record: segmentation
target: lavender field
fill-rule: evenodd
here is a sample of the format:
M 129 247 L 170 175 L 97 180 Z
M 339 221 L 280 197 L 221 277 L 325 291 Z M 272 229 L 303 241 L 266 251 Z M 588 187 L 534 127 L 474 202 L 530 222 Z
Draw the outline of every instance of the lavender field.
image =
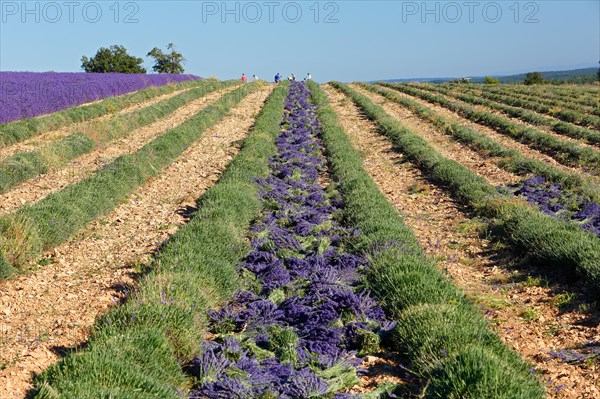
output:
M 0 397 L 64 398 L 95 397 L 145 398 L 322 399 L 454 398 L 467 399 L 577 399 L 598 397 L 600 270 L 600 134 L 587 86 L 563 88 L 572 95 L 555 96 L 552 107 L 541 106 L 556 87 L 526 88 L 514 85 L 353 83 L 279 82 L 203 79 L 190 75 L 150 75 L 1 72 L 0 179 L 0 331 L 17 331 L 0 337 Z M 79 347 L 77 353 L 55 354 L 56 347 Z M 83 108 L 76 105 L 104 99 Z
M 600 0 L 508 1 L 100 1 L 0 1 L 0 399 L 600 399 Z
M 161 86 L 166 84 L 198 79 L 198 76 L 183 74 L 133 74 L 111 73 L 64 73 L 46 72 L 42 73 L 30 72 L 0 72 L 0 124 L 55 112 L 86 103 L 143 89 L 152 86 Z

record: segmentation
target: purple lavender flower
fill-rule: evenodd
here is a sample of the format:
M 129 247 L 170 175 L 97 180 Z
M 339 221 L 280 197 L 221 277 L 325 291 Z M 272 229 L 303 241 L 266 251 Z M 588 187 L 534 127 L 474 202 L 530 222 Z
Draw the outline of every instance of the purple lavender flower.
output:
M 576 222 L 582 228 L 600 237 L 600 205 L 592 201 L 565 192 L 560 185 L 554 184 L 548 184 L 542 176 L 537 176 L 532 178 L 525 180 L 521 186 L 515 191 L 515 195 L 521 195 L 531 204 L 539 207 L 542 212 L 566 220 Z
M 252 250 L 240 266 L 256 278 L 257 292 L 239 291 L 230 304 L 209 314 L 214 331 L 225 322 L 234 321 L 240 338 L 220 338 L 218 343 L 213 342 L 196 363 L 207 362 L 205 376 L 191 397 L 243 398 L 247 397 L 308 398 L 331 394 L 328 381 L 319 376 L 319 371 L 333 370 L 341 364 L 356 368 L 361 362 L 356 351 L 363 353 L 378 350 L 380 332 L 389 332 L 395 324 L 386 319 L 384 312 L 368 293 L 357 290 L 358 274 L 367 264 L 367 259 L 343 251 L 345 239 L 361 233 L 338 224 L 335 214 L 343 203 L 340 199 L 332 200 L 319 183 L 319 175 L 324 163 L 321 146 L 316 138 L 320 130 L 314 106 L 308 101 L 310 92 L 304 84 L 292 83 L 285 105 L 284 132 L 275 140 L 279 153 L 270 160 L 271 176 L 256 181 L 263 204 L 262 217 L 250 229 Z M 213 367 L 211 361 L 218 358 L 226 362 L 219 368 Z
M 282 398 L 299 399 L 318 397 L 327 393 L 327 383 L 315 374 L 310 368 L 306 367 L 297 371 L 293 371 L 289 380 L 289 385 L 286 386 Z

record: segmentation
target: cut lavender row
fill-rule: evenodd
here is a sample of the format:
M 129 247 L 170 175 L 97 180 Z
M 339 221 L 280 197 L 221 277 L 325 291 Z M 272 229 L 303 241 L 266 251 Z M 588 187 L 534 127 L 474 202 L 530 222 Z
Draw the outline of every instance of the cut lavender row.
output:
M 345 252 L 345 242 L 359 232 L 340 226 L 337 220 L 342 203 L 336 191 L 324 189 L 319 183 L 319 173 L 325 164 L 316 138 L 319 128 L 314 107 L 309 101 L 310 92 L 304 83 L 292 82 L 285 106 L 284 131 L 277 141 L 278 155 L 271 160 L 271 176 L 258 182 L 263 203 L 263 217 L 250 228 L 252 250 L 242 265 L 241 270 L 244 280 L 249 282 L 246 290 L 238 292 L 231 303 L 217 311 L 211 312 L 211 331 L 217 338 L 203 343 L 203 355 L 194 361 L 193 373 L 199 381 L 189 398 L 289 398 L 334 397 L 336 393 L 358 383 L 357 374 L 361 360 L 357 356 L 379 351 L 380 337 L 393 327 L 375 301 L 356 287 L 360 270 L 366 266 L 366 259 Z M 348 398 L 353 395 L 341 392 L 337 397 Z
M 592 359 L 600 357 L 600 342 L 589 342 L 576 349 L 558 349 L 547 352 L 552 358 L 561 360 L 561 361 L 572 364 L 580 364 Z
M 0 72 L 0 124 L 8 122 L 55 112 L 89 102 L 136 91 L 152 86 L 161 86 L 166 84 L 198 79 L 197 76 L 180 74 L 155 74 L 149 75 L 141 74 L 103 73 L 60 73 L 48 72 L 44 73 L 24 72 Z
M 565 192 L 561 186 L 557 184 L 549 184 L 542 176 L 537 176 L 532 178 L 527 179 L 519 189 L 514 193 L 525 197 L 528 203 L 538 206 L 544 213 L 567 220 L 572 221 L 580 225 L 582 229 L 587 230 L 600 237 L 600 205 L 593 201 L 581 198 Z

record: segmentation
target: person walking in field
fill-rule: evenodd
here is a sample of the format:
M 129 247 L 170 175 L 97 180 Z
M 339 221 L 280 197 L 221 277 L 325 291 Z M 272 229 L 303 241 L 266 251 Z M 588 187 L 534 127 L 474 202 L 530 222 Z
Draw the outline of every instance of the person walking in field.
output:
M 253 77 L 253 81 L 255 81 L 255 82 L 259 80 L 258 76 L 254 74 Z
M 247 83 L 247 78 L 245 74 L 246 73 L 243 73 L 241 79 L 241 80 L 243 83 Z
M 294 73 L 292 72 L 291 76 L 291 80 L 294 81 L 296 81 L 296 77 Z
M 280 82 L 281 78 L 280 73 L 278 73 L 276 74 L 274 79 L 276 84 L 278 84 Z
M 312 76 L 311 76 L 310 72 L 309 72 L 306 77 L 305 80 L 305 81 L 309 81 L 312 80 Z

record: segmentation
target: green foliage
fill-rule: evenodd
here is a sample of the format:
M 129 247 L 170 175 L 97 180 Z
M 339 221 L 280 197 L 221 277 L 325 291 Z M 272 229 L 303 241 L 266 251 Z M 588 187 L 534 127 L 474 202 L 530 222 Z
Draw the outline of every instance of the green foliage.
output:
M 344 391 L 349 388 L 360 384 L 360 381 L 358 377 L 356 368 L 344 361 L 341 361 L 329 368 L 324 370 L 318 370 L 314 373 L 326 381 L 328 385 L 327 391 L 330 395 L 325 396 L 329 397 L 337 392 Z
M 576 225 L 546 215 L 534 208 L 509 201 L 487 202 L 479 207 L 478 211 L 484 214 L 495 218 L 498 236 L 506 238 L 513 246 L 524 251 L 542 268 L 546 268 L 550 273 L 554 270 L 560 270 L 573 279 L 576 276 L 582 278 L 584 283 L 594 291 L 593 295 L 600 295 L 600 241 L 594 234 L 582 230 Z
M 368 393 L 361 394 L 361 399 L 386 399 L 390 397 L 389 393 L 393 393 L 395 394 L 398 389 L 402 389 L 402 384 L 398 384 L 390 381 L 386 382 L 381 382 L 375 389 Z
M 409 307 L 400 313 L 397 319 L 398 323 L 394 331 L 394 342 L 397 346 L 397 350 L 408 354 L 415 369 L 424 376 L 430 373 L 439 366 L 438 360 L 460 353 L 468 344 L 478 344 L 488 347 L 496 352 L 510 354 L 516 361 L 516 356 L 503 345 L 497 336 L 488 329 L 487 322 L 468 305 L 455 303 L 440 303 L 436 304 L 431 302 Z
M 170 130 L 148 143 L 135 153 L 122 155 L 87 179 L 50 195 L 33 205 L 22 207 L 13 215 L 6 216 L 1 219 L 16 220 L 29 235 L 36 237 L 35 241 L 42 244 L 34 247 L 19 245 L 20 249 L 8 260 L 15 263 L 20 263 L 37 254 L 43 249 L 49 249 L 61 243 L 98 216 L 110 210 L 120 203 L 136 188 L 152 177 L 158 174 L 188 147 L 201 137 L 205 129 L 215 124 L 236 104 L 247 94 L 257 89 L 255 84 L 242 87 L 224 95 L 212 105 L 202 110 L 179 126 Z M 9 236 L 0 240 L 0 250 L 15 246 Z
M 499 79 L 493 78 L 489 76 L 486 76 L 485 79 L 485 83 L 488 84 L 496 85 L 500 83 Z
M 48 145 L 37 151 L 25 152 L 17 153 L 0 161 L 0 193 L 5 192 L 19 183 L 37 176 L 46 173 L 51 169 L 63 164 L 67 161 L 85 153 L 92 151 L 95 147 L 95 142 L 89 137 L 80 133 L 74 133 L 57 142 Z
M 31 255 L 39 253 L 42 250 L 43 244 L 32 223 L 28 218 L 17 214 L 13 215 L 0 217 L 0 254 L 3 255 L 4 259 L 11 267 L 8 268 L 4 267 L 4 270 L 12 271 L 12 265 L 16 265 L 21 264 L 29 260 Z M 10 273 L 3 273 L 4 277 L 8 277 Z
M 582 104 L 577 104 L 567 105 L 562 101 L 558 102 L 539 97 L 533 98 L 515 93 L 511 87 L 511 91 L 506 91 L 505 86 L 499 87 L 486 87 L 481 96 L 517 107 L 521 107 L 554 117 L 558 119 L 585 127 L 589 125 L 600 129 L 600 122 L 599 111 L 597 107 L 597 102 L 587 105 L 588 114 L 582 110 Z
M 261 209 L 254 178 L 268 176 L 268 159 L 277 152 L 274 141 L 278 134 L 286 91 L 286 87 L 282 85 L 274 91 L 256 120 L 254 128 L 243 144 L 241 150 L 224 172 L 218 183 L 207 191 L 198 201 L 198 211 L 187 225 L 183 226 L 165 245 L 151 265 L 151 272 L 142 279 L 137 290 L 125 305 L 116 307 L 99 319 L 95 326 L 87 349 L 67 357 L 37 377 L 32 395 L 36 398 L 96 398 L 100 397 L 131 398 L 181 398 L 177 390 L 186 390 L 190 385 L 179 365 L 190 361 L 198 352 L 206 321 L 206 311 L 229 298 L 239 286 L 236 265 L 249 250 L 244 233 Z
M 433 261 L 418 255 L 405 254 L 398 250 L 378 251 L 377 257 L 371 258 L 371 267 L 364 272 L 370 289 L 384 305 L 391 316 L 396 317 L 406 308 L 421 303 L 440 303 L 455 302 L 461 300 L 462 296 L 450 282 L 436 269 Z
M 97 398 L 101 397 L 143 399 L 156 397 L 165 398 L 179 398 L 176 388 L 184 385 L 185 381 L 179 364 L 173 354 L 167 339 L 154 329 L 143 329 L 134 332 L 129 331 L 95 340 L 86 352 L 69 356 L 60 363 L 52 365 L 40 376 L 36 378 L 36 399 L 75 398 Z
M 113 45 L 108 48 L 101 47 L 91 59 L 86 56 L 82 56 L 82 69 L 88 73 L 108 73 L 113 72 L 133 74 L 140 73 L 147 73 L 146 69 L 142 67 L 143 59 L 128 54 L 126 49 L 121 45 Z
M 365 330 L 361 328 L 357 328 L 357 334 L 356 343 L 359 357 L 363 357 L 367 355 L 373 354 L 377 354 L 381 350 L 380 345 L 381 340 L 379 335 L 371 331 Z
M 530 322 L 536 320 L 540 317 L 540 313 L 536 310 L 531 308 L 526 308 L 520 313 L 520 317 L 524 319 L 525 321 Z
M 0 251 L 0 280 L 9 278 L 12 274 L 13 274 L 14 270 L 6 258 L 6 257 L 3 252 Z
M 540 175 L 550 180 L 589 197 L 596 199 L 600 198 L 600 191 L 597 186 L 591 183 L 588 178 L 578 173 L 564 171 L 539 160 L 526 157 L 519 151 L 513 148 L 507 147 L 480 133 L 462 124 L 454 122 L 411 99 L 400 95 L 393 91 L 384 89 L 378 86 L 365 84 L 358 84 L 363 88 L 381 95 L 387 99 L 399 104 L 415 113 L 420 118 L 432 124 L 446 134 L 450 135 L 454 139 L 470 147 L 486 156 L 490 155 L 495 157 L 495 161 L 498 166 L 513 173 L 526 176 L 532 173 Z M 395 85 L 381 84 L 386 87 L 396 88 Z M 432 86 L 424 86 L 428 89 Z
M 461 200 L 469 202 L 478 202 L 487 196 L 495 193 L 495 188 L 484 179 L 472 173 L 469 169 L 458 163 L 443 157 L 436 151 L 421 137 L 400 124 L 380 107 L 364 96 L 345 85 L 335 82 L 334 86 L 350 96 L 363 110 L 368 117 L 377 122 L 380 126 L 382 133 L 390 138 L 397 149 L 401 150 L 406 157 L 421 167 L 443 184 L 451 187 Z
M 167 50 L 172 50 L 168 53 L 164 53 L 161 49 L 154 47 L 146 56 L 154 58 L 155 62 L 153 66 L 153 70 L 158 73 L 179 74 L 184 72 L 184 68 L 182 64 L 185 60 L 182 54 L 176 51 L 172 42 L 167 45 Z
M 512 85 L 513 86 L 491 87 L 483 87 L 483 93 L 493 93 L 507 97 L 523 100 L 530 103 L 526 105 L 541 104 L 553 107 L 567 108 L 575 111 L 600 115 L 600 110 L 596 107 L 597 101 L 593 102 L 583 98 L 569 97 L 577 92 L 567 92 L 559 94 L 552 94 L 546 86 L 535 86 L 529 87 L 523 86 L 519 87 Z M 552 111 L 552 108 L 545 108 L 543 110 Z
M 553 304 L 560 309 L 562 309 L 573 303 L 575 299 L 575 294 L 572 292 L 564 292 L 557 294 L 553 299 Z
M 524 287 L 547 287 L 549 282 L 545 279 L 541 277 L 534 277 L 530 275 L 529 274 L 523 283 Z
M 543 386 L 529 372 L 529 366 L 514 352 L 502 344 L 499 338 L 487 329 L 486 322 L 464 296 L 437 268 L 432 260 L 424 255 L 415 237 L 363 168 L 361 158 L 340 126 L 332 108 L 326 104 L 327 98 L 315 83 L 310 83 L 314 102 L 324 105 L 318 111 L 322 127 L 322 139 L 328 158 L 330 171 L 339 184 L 339 189 L 344 199 L 344 218 L 347 224 L 357 228 L 362 232 L 355 250 L 368 254 L 370 265 L 365 271 L 362 284 L 381 301 L 388 315 L 399 323 L 392 340 L 397 349 L 408 355 L 416 370 L 430 382 L 425 397 L 458 397 L 465 393 L 464 381 L 475 387 L 478 395 L 467 393 L 464 398 L 490 398 L 489 393 L 501 392 L 503 398 L 544 398 Z M 424 143 L 404 130 L 400 133 L 382 109 L 345 85 L 335 82 L 334 86 L 346 93 L 362 108 L 368 116 L 379 122 L 382 132 L 389 136 L 404 154 L 435 169 L 433 160 L 442 161 L 424 147 Z M 438 366 L 450 359 L 469 357 L 469 342 L 486 354 L 473 363 L 458 362 L 451 375 L 440 375 L 444 371 Z M 406 136 L 406 146 L 400 146 L 396 139 L 402 135 Z M 505 379 L 514 379 L 515 383 L 506 384 Z M 368 344 L 373 347 L 374 341 L 368 339 Z M 444 392 L 442 396 L 436 396 L 435 392 Z M 477 196 L 464 192 L 467 197 Z M 488 378 L 488 372 L 496 378 Z
M 427 92 L 406 84 L 382 84 L 396 90 L 419 97 L 429 102 L 440 105 L 455 112 L 472 121 L 492 128 L 499 132 L 531 147 L 546 153 L 561 163 L 572 166 L 584 166 L 593 171 L 600 173 L 600 152 L 589 147 L 583 147 L 573 142 L 561 140 L 542 131 L 522 125 L 502 116 L 477 110 L 465 104 L 450 100 L 442 96 Z
M 424 397 L 426 399 L 440 398 L 455 399 L 518 399 L 541 398 L 546 397 L 544 389 L 525 364 L 517 364 L 504 358 L 483 345 L 474 344 L 466 347 L 458 353 L 443 360 L 433 374 L 433 378 L 436 383 L 429 386 Z
M 384 110 L 365 96 L 340 83 L 334 82 L 333 85 L 348 95 L 364 112 L 367 116 L 378 124 L 382 132 L 391 139 L 397 150 L 401 151 L 408 159 L 426 172 L 439 184 L 448 188 L 452 195 L 472 207 L 476 213 L 484 217 L 493 218 L 496 228 L 494 232 L 501 238 L 527 254 L 533 260 L 547 268 L 564 270 L 568 276 L 579 277 L 594 291 L 594 295 L 600 295 L 600 240 L 591 233 L 581 230 L 578 226 L 544 214 L 537 209 L 514 200 L 497 195 L 493 186 L 463 166 L 445 158 L 438 153 L 417 135 L 386 114 Z
M 539 72 L 530 72 L 526 74 L 523 84 L 527 85 L 531 85 L 542 84 L 545 82 L 543 77 L 541 73 Z
M 500 111 L 512 117 L 518 118 L 526 122 L 539 126 L 547 126 L 556 133 L 583 140 L 590 144 L 600 144 L 600 132 L 580 126 L 546 117 L 535 112 L 530 111 L 526 109 L 505 104 L 505 102 L 511 102 L 511 98 L 507 95 L 487 91 L 483 91 L 475 95 L 469 94 L 464 91 L 458 92 L 452 91 L 448 87 L 439 85 L 420 85 L 420 87 L 430 91 L 436 91 L 448 95 L 472 104 L 481 105 Z M 509 87 L 507 94 L 515 90 L 514 87 Z M 541 100 L 536 98 L 536 102 Z
M 273 351 L 282 363 L 290 363 L 295 364 L 297 361 L 297 346 L 299 342 L 299 338 L 291 327 L 283 327 L 276 325 L 271 325 L 269 328 L 268 333 L 270 344 L 270 350 Z

